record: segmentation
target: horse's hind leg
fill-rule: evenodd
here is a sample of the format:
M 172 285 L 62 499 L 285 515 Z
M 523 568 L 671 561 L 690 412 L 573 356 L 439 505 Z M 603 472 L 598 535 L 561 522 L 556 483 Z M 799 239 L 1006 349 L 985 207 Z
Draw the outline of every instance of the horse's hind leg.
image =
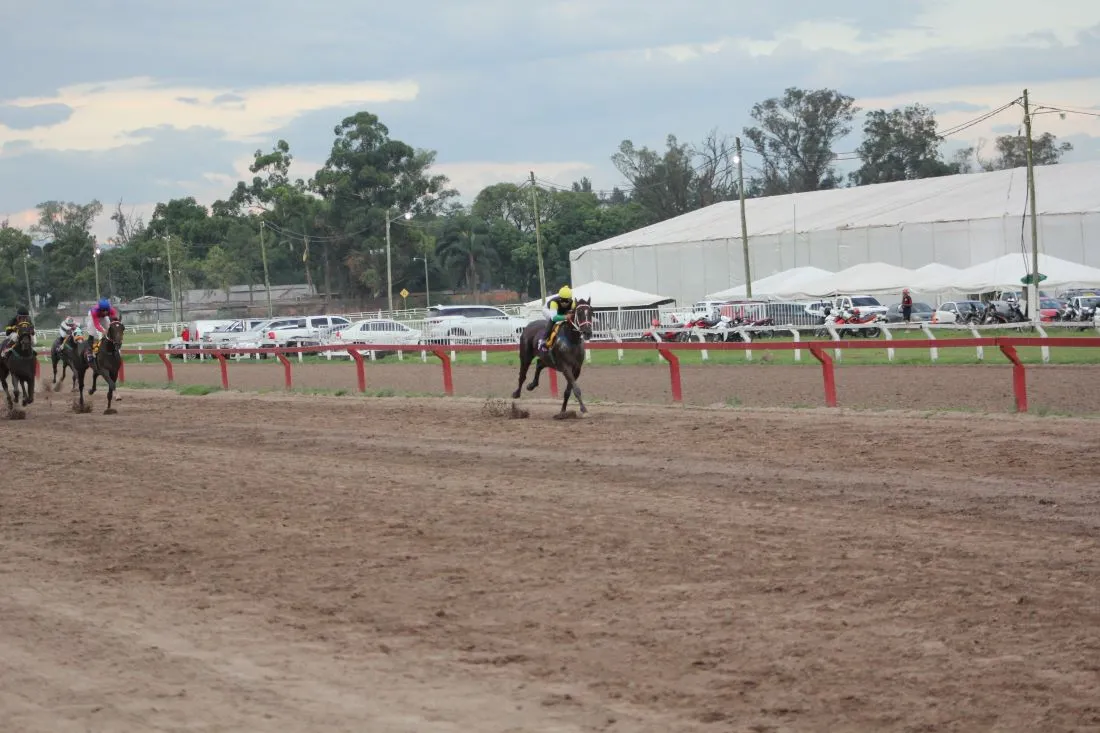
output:
M 92 378 L 92 383 L 90 388 L 87 393 L 90 396 L 95 394 L 97 388 L 98 370 L 94 368 L 91 368 Z
M 24 382 L 24 392 L 23 405 L 26 406 L 33 404 L 34 400 L 34 379 L 32 377 Z

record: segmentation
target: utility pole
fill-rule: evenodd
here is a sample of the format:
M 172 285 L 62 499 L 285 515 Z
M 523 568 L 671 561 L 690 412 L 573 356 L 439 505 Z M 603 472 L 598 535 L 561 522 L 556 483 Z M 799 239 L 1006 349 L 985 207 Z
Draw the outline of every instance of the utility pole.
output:
M 388 308 L 391 318 L 393 314 L 393 298 L 392 275 L 391 250 L 391 228 L 390 207 L 386 207 L 385 216 L 386 220 L 385 229 L 386 253 L 387 283 L 387 300 Z
M 165 234 L 163 238 L 165 242 L 167 257 L 168 274 L 170 294 L 170 299 L 172 307 L 171 313 L 173 325 L 178 322 L 176 315 L 176 305 L 171 254 L 170 235 Z
M 541 243 L 540 225 L 537 198 L 537 188 L 535 175 L 532 170 L 530 173 L 530 182 L 532 186 L 532 196 L 536 242 L 541 299 L 545 301 L 547 297 L 546 281 Z
M 736 148 L 736 160 L 738 168 L 738 175 L 740 199 L 740 214 L 741 234 L 743 249 L 746 296 L 752 299 L 752 285 L 749 248 L 748 241 L 743 168 L 743 160 L 741 140 L 738 136 L 735 140 Z
M 1032 264 L 1030 276 L 1031 288 L 1028 294 L 1028 313 L 1032 321 L 1038 323 L 1040 319 L 1039 298 L 1039 258 L 1037 207 L 1035 189 L 1033 158 L 1033 147 L 1032 124 L 1030 111 L 1028 89 L 1023 90 L 1024 123 L 1026 134 L 1026 154 L 1028 189 L 1031 223 L 1032 255 Z
M 261 254 L 263 266 L 267 308 L 267 318 L 273 318 L 272 301 L 268 262 L 266 255 L 266 250 L 264 234 L 265 228 L 265 222 L 261 219 L 260 226 L 260 240 Z
M 24 254 L 23 265 L 27 294 L 27 304 L 31 318 L 33 319 L 35 315 L 35 310 L 32 295 L 27 263 L 30 256 L 29 252 Z

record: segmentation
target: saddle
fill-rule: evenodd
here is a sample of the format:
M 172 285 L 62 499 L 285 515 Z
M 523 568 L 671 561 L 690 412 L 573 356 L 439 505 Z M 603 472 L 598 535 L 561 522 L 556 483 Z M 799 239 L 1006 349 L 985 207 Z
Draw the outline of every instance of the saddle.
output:
M 549 335 L 545 343 L 545 348 L 548 353 L 556 341 L 557 335 L 564 321 L 561 321 L 553 324 Z

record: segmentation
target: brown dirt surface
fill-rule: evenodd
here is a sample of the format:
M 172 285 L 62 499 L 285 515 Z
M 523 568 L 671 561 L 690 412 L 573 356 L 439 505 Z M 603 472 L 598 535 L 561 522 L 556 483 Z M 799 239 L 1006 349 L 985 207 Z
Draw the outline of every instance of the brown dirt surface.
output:
M 843 407 L 878 409 L 952 410 L 1004 412 L 1015 411 L 1011 367 L 1003 364 L 947 365 L 837 366 L 838 403 Z M 702 406 L 815 407 L 824 405 L 822 369 L 815 363 L 802 366 L 780 365 L 682 365 L 683 397 L 685 404 Z M 1027 368 L 1029 398 L 1032 411 L 1069 415 L 1100 415 L 1100 369 L 1100 365 L 1048 365 Z M 667 365 L 595 365 L 583 370 L 580 382 L 587 402 L 672 402 Z M 367 390 L 371 392 L 443 394 L 442 369 L 433 357 L 425 364 L 412 359 L 403 364 L 384 362 L 366 365 Z M 506 397 L 517 385 L 518 367 L 457 363 L 454 367 L 455 394 L 459 396 Z M 357 389 L 355 368 L 348 360 L 292 365 L 293 385 L 296 389 Z M 245 363 L 228 365 L 230 389 L 283 389 L 283 368 L 276 364 Z M 215 362 L 175 364 L 175 376 L 178 384 L 220 385 L 220 372 Z M 160 363 L 128 364 L 127 379 L 158 384 L 166 379 L 166 370 Z M 544 372 L 537 396 L 549 397 L 549 375 Z
M 373 398 L 219 393 L 198 397 L 123 388 L 118 413 L 74 415 L 64 394 L 38 401 L 5 429 L 18 449 L 0 488 L 0 719 L 4 733 L 90 731 L 351 731 L 1079 731 L 1100 729 L 1100 488 L 1095 471 L 1100 439 L 1091 420 L 957 414 L 597 405 L 582 419 L 555 422 L 556 402 L 525 399 L 530 418 L 518 420 L 478 398 Z

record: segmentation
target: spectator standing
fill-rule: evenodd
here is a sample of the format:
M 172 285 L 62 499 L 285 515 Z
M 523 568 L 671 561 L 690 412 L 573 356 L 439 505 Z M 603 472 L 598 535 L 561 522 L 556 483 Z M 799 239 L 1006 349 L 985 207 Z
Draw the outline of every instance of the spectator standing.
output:
M 904 322 L 909 323 L 911 319 L 912 306 L 913 302 L 909 289 L 905 288 L 902 293 L 901 308 Z

